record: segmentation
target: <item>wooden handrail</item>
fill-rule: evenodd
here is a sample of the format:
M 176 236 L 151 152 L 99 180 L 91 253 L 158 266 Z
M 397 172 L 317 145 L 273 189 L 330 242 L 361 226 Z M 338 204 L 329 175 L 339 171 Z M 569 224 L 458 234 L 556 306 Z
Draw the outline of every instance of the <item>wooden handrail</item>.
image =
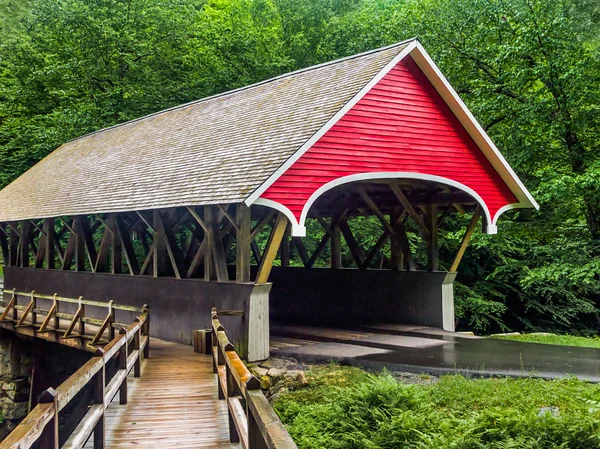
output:
M 262 392 L 260 388 L 260 382 L 250 372 L 240 358 L 229 341 L 222 325 L 219 320 L 217 311 L 214 307 L 211 312 L 211 318 L 212 326 L 211 333 L 213 364 L 213 372 L 218 375 L 218 386 L 219 398 L 227 401 L 229 417 L 230 442 L 241 442 L 243 449 L 297 449 L 296 445 Z
M 38 441 L 42 449 L 81 449 L 93 433 L 94 449 L 102 449 L 104 445 L 104 412 L 117 393 L 120 392 L 120 404 L 127 403 L 127 376 L 133 368 L 135 377 L 139 378 L 142 354 L 147 358 L 149 349 L 149 309 L 143 308 L 140 316 L 129 326 L 120 330 L 119 334 L 103 347 L 97 348 L 95 355 L 55 390 L 51 388 L 42 393 L 38 404 L 13 431 L 0 444 L 0 449 L 29 449 Z M 59 414 L 87 385 L 91 385 L 93 392 L 93 400 L 89 405 L 88 411 L 70 435 L 66 435 L 66 442 L 59 446 L 58 427 Z M 113 376 L 106 382 L 106 364 L 115 356 L 119 356 L 119 367 Z M 106 306 L 106 303 L 97 303 L 92 306 Z M 133 310 L 133 308 L 124 309 L 122 305 L 120 310 Z M 53 296 L 44 298 L 57 299 Z M 35 294 L 39 299 L 43 296 Z
M 11 294 L 11 298 L 0 315 L 0 326 L 16 332 L 90 351 L 95 352 L 98 347 L 114 339 L 116 330 L 129 325 L 115 322 L 115 311 L 136 312 L 145 313 L 147 306 L 140 307 L 116 304 L 112 301 L 104 302 L 84 300 L 83 297 L 71 298 L 61 296 L 40 294 L 34 291 L 24 292 L 13 289 L 5 292 Z M 84 315 L 90 308 L 97 308 L 107 311 L 104 319 L 93 318 Z M 59 311 L 61 303 L 78 304 L 76 313 L 67 313 Z M 48 310 L 37 307 L 39 299 L 52 301 L 52 305 Z M 27 305 L 17 303 L 20 296 L 28 300 Z M 61 320 L 68 320 L 68 325 L 66 329 L 61 329 Z M 86 324 L 97 326 L 91 331 Z M 44 317 L 40 323 L 37 316 Z

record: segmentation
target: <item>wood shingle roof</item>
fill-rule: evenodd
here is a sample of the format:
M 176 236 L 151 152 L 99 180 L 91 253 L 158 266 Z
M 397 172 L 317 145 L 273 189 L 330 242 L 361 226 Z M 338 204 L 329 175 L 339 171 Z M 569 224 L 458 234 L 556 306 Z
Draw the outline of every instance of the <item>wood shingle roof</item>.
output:
M 405 48 L 407 42 L 302 70 L 250 86 L 190 103 L 84 136 L 64 144 L 0 192 L 0 221 L 13 221 L 37 218 L 129 211 L 192 205 L 235 203 L 243 202 L 260 186 L 397 55 Z

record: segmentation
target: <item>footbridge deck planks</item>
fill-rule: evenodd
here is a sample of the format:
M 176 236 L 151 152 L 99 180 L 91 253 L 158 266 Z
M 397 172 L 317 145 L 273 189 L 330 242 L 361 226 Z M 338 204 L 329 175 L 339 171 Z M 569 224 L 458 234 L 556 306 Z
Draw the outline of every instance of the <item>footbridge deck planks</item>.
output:
M 193 353 L 193 347 L 152 339 L 150 358 L 143 361 L 141 378 L 129 378 L 128 404 L 119 406 L 118 395 L 109 406 L 105 414 L 106 438 L 106 449 L 146 448 L 176 449 L 199 448 L 240 448 L 239 444 L 230 443 L 226 401 L 219 401 L 217 393 L 217 380 L 212 371 L 212 356 Z M 85 447 L 90 449 L 94 446 L 90 440 Z

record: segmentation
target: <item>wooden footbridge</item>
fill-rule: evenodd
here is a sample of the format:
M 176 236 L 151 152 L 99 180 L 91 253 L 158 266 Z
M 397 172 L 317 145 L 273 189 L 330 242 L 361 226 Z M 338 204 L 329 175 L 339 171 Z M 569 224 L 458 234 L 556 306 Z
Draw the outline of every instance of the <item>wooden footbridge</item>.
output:
M 153 339 L 150 357 L 149 312 L 147 307 L 138 308 L 108 303 L 12 291 L 9 302 L 1 310 L 0 327 L 22 334 L 93 352 L 91 359 L 59 386 L 43 391 L 36 405 L 17 428 L 0 445 L 0 449 L 16 449 L 145 448 L 178 449 L 193 448 L 296 449 L 295 445 L 261 391 L 259 381 L 251 375 L 229 341 L 214 309 L 212 313 L 212 329 L 209 334 L 213 355 L 196 354 L 190 346 Z M 136 314 L 129 325 L 116 321 L 118 315 Z M 105 318 L 96 318 L 104 308 Z

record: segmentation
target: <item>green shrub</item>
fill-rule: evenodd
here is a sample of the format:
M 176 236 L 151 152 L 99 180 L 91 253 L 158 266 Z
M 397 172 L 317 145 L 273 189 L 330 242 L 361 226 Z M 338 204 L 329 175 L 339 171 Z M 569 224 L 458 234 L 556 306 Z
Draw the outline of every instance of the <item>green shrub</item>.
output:
M 600 386 L 572 379 L 556 381 L 537 379 L 482 379 L 470 380 L 460 376 L 444 376 L 434 385 L 407 385 L 399 382 L 390 374 L 356 376 L 355 372 L 350 374 L 356 381 L 353 385 L 339 386 L 340 368 L 321 368 L 308 379 L 314 381 L 308 389 L 287 393 L 275 403 L 276 410 L 300 449 L 345 449 L 446 448 L 461 449 L 496 448 L 543 449 L 547 448 L 596 449 L 600 447 L 600 410 L 597 400 L 600 395 Z M 335 386 L 329 386 L 321 380 L 333 369 L 337 371 Z M 541 407 L 558 407 L 558 416 L 540 413 Z

